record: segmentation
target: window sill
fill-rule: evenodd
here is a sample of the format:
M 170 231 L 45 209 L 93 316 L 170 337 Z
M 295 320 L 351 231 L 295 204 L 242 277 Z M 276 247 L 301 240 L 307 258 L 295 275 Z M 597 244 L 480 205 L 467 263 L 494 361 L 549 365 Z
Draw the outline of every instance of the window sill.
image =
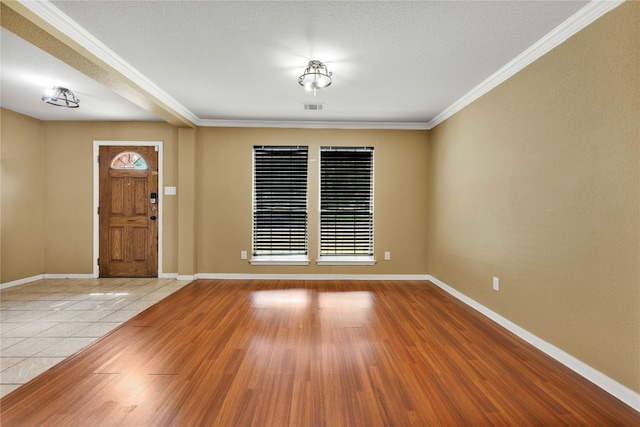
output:
M 315 261 L 319 265 L 376 265 L 376 260 L 371 256 L 321 256 Z
M 307 256 L 254 256 L 250 261 L 250 265 L 309 265 L 309 260 Z

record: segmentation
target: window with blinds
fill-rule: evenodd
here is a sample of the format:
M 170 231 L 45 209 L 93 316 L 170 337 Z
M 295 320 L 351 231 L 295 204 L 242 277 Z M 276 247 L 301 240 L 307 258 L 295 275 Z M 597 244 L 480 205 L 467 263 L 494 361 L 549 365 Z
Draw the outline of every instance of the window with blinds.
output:
M 253 257 L 257 259 L 261 257 L 284 257 L 307 256 L 308 190 L 308 147 L 288 146 L 254 146 L 253 212 Z
M 321 147 L 320 156 L 320 257 L 366 257 L 371 258 L 373 254 L 373 147 Z

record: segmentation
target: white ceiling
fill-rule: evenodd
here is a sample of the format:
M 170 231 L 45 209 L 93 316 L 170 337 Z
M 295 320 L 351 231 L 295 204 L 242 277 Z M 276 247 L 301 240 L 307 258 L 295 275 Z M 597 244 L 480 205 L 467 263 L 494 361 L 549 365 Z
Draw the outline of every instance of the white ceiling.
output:
M 0 33 L 1 61 L 0 65 L 1 81 L 0 99 L 2 107 L 42 120 L 159 120 L 154 116 L 135 105 L 66 64 L 39 49 L 3 28 Z M 80 108 L 70 109 L 52 106 L 41 101 L 44 90 L 54 86 L 63 86 L 71 89 L 80 100 Z
M 47 22 L 64 21 L 64 30 L 89 49 L 100 51 L 118 68 L 193 123 L 200 125 L 429 128 L 449 112 L 466 104 L 595 19 L 597 2 L 575 1 L 159 1 L 64 1 L 52 1 L 45 10 Z M 158 120 L 155 116 L 4 29 L 1 34 L 1 106 L 44 120 Z M 322 60 L 333 74 L 333 84 L 314 95 L 298 85 L 297 80 L 310 59 Z M 71 88 L 81 100 L 78 110 L 54 107 L 39 101 L 44 88 L 55 84 Z M 304 111 L 304 103 L 323 103 L 323 111 Z

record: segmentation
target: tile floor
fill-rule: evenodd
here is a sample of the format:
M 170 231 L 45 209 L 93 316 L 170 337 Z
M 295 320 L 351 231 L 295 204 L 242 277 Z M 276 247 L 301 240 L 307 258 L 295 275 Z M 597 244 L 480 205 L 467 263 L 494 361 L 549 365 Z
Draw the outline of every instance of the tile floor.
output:
M 9 393 L 51 367 L 80 350 L 152 305 L 189 283 L 172 279 L 45 279 L 0 290 L 0 397 Z

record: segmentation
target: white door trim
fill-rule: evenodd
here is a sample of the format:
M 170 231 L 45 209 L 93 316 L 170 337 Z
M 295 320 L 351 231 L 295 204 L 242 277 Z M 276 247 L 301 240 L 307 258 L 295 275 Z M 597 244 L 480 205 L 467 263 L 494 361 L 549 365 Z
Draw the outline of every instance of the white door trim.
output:
M 158 155 L 158 210 L 159 214 L 158 229 L 158 278 L 162 277 L 162 251 L 163 219 L 164 215 L 163 208 L 163 141 L 111 141 L 93 140 L 93 228 L 93 277 L 99 278 L 99 267 L 97 263 L 99 256 L 99 217 L 98 213 L 99 199 L 99 164 L 98 162 L 99 150 L 101 146 L 153 146 L 157 147 Z

